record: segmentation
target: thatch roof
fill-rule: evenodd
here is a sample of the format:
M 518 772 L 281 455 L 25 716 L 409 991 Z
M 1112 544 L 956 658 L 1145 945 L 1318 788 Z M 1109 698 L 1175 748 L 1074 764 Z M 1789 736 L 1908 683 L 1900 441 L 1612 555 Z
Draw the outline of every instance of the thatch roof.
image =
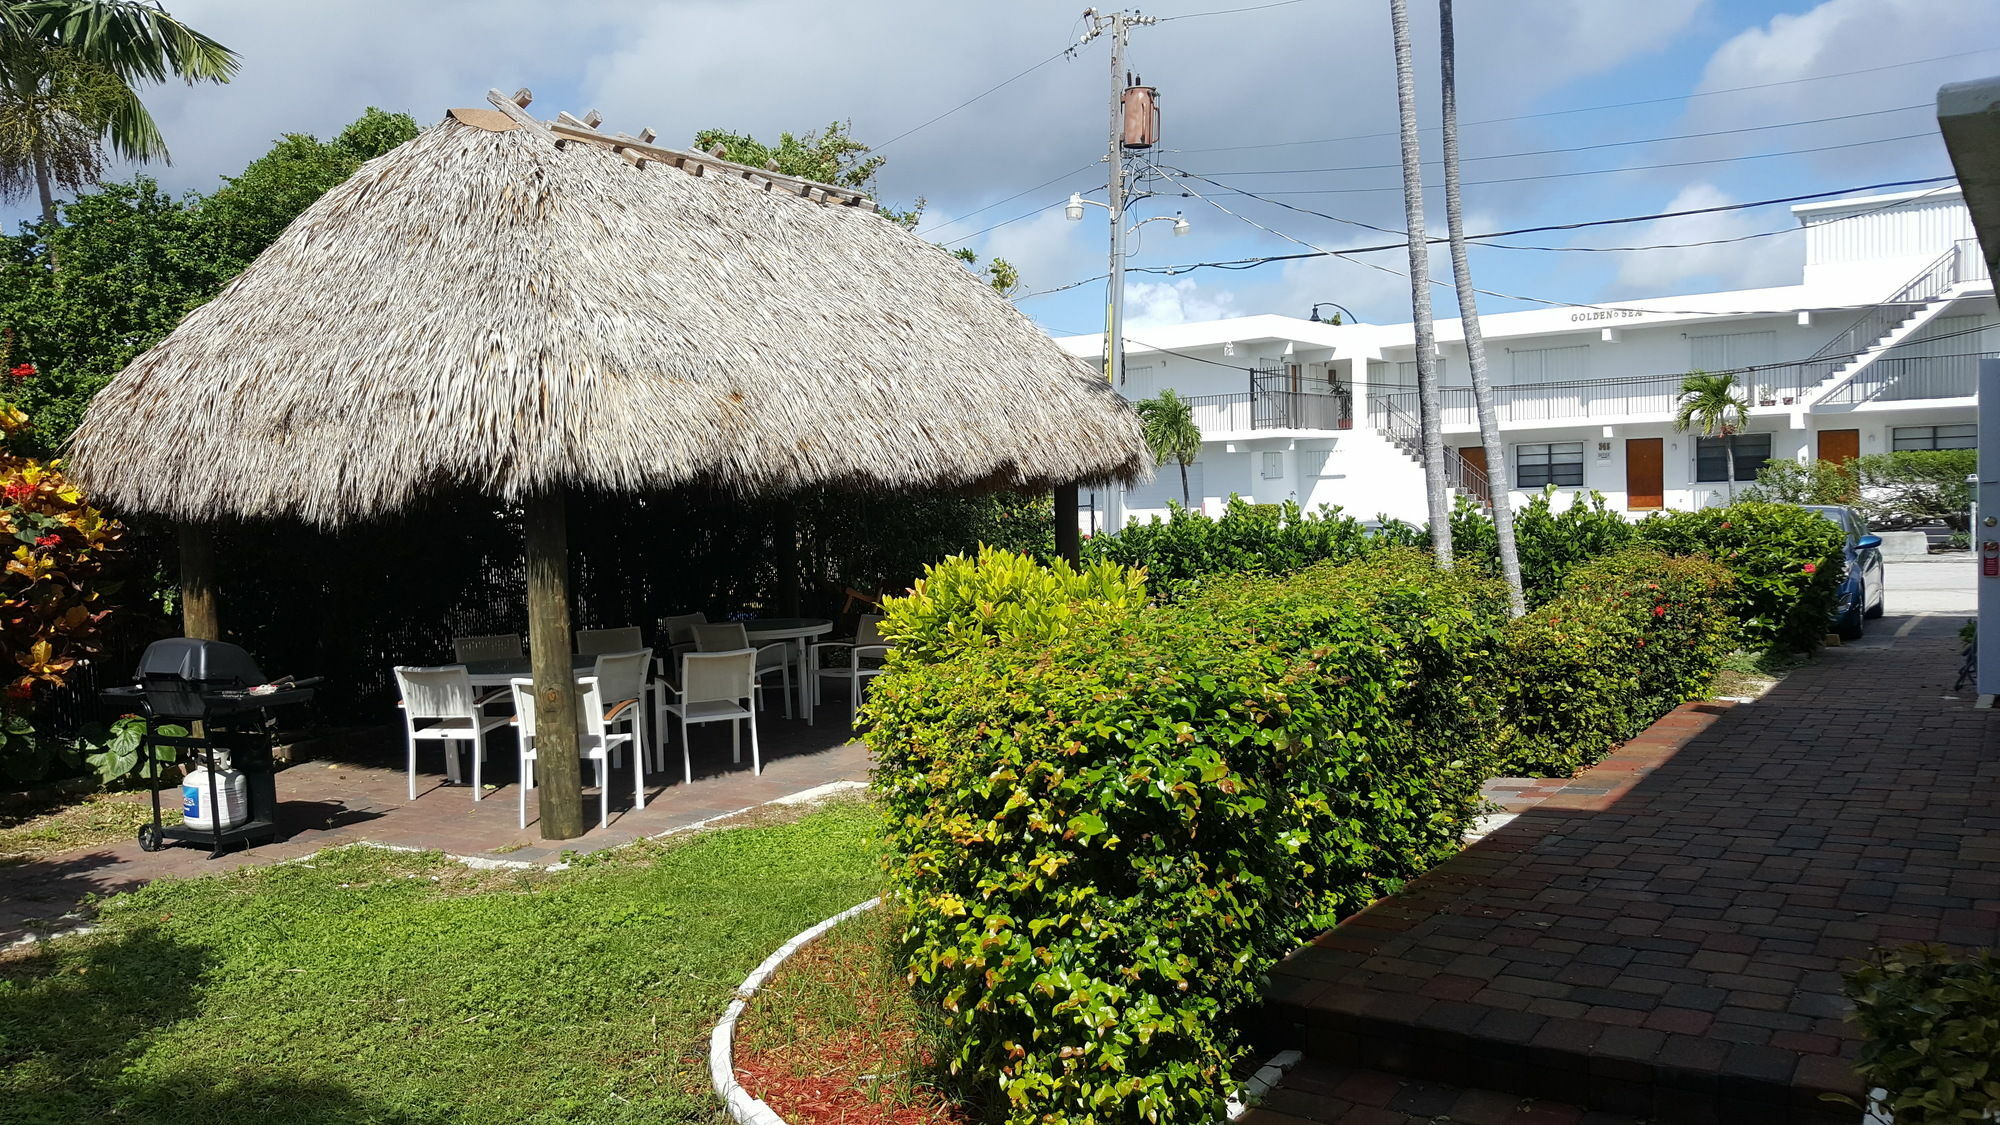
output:
M 758 493 L 810 487 L 1031 487 L 1149 473 L 1152 462 L 1133 414 L 1092 367 L 1072 358 L 947 254 L 883 217 L 859 194 L 600 133 L 571 117 L 544 124 L 495 92 L 495 110 L 461 110 L 363 168 L 310 207 L 226 289 L 123 371 L 94 398 L 70 448 L 70 472 L 104 504 L 185 519 L 290 516 L 329 526 L 393 510 L 434 489 L 467 486 L 510 500 L 556 485 L 635 492 L 696 483 Z

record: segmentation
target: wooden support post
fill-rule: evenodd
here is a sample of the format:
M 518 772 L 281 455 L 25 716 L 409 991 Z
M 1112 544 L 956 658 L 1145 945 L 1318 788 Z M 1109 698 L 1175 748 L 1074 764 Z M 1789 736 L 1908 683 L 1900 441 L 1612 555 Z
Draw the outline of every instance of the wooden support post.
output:
M 1074 565 L 1080 563 L 1081 540 L 1078 520 L 1079 498 L 1078 486 L 1073 483 L 1057 486 L 1054 490 L 1054 531 L 1056 554 Z
M 180 584 L 184 635 L 192 639 L 221 640 L 214 570 L 213 529 L 210 525 L 183 523 L 178 530 L 181 569 Z
M 570 593 L 564 493 L 559 489 L 531 497 L 525 504 L 525 542 L 530 658 L 535 694 L 536 775 L 541 837 L 550 840 L 572 839 L 583 833 L 576 699 L 571 661 Z

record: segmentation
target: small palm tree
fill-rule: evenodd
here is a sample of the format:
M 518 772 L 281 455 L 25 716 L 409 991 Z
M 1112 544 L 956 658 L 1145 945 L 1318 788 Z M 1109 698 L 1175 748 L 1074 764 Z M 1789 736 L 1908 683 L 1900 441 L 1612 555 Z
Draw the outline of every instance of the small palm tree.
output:
M 1721 439 L 1724 444 L 1727 468 L 1726 479 L 1728 497 L 1733 502 L 1736 471 L 1734 452 L 1734 436 L 1748 426 L 1749 403 L 1741 391 L 1734 373 L 1712 374 L 1697 370 L 1689 373 L 1682 382 L 1675 420 L 1676 429 L 1682 432 L 1698 430 L 1702 436 Z
M 1179 463 L 1184 506 L 1192 506 L 1186 467 L 1198 458 L 1201 450 L 1202 436 L 1193 416 L 1192 404 L 1169 388 L 1161 391 L 1157 397 L 1140 401 L 1135 405 L 1142 422 L 1146 440 L 1160 466 L 1171 460 Z

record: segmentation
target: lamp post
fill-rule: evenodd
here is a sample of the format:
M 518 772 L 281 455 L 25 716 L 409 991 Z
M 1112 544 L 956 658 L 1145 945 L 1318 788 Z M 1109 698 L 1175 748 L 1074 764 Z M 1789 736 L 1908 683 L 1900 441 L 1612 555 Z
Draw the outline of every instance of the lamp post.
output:
M 1359 319 L 1349 310 L 1344 306 L 1332 301 L 1322 301 L 1312 305 L 1309 318 L 1312 323 L 1358 323 Z M 1346 319 L 1344 320 L 1323 321 L 1319 311 L 1323 307 L 1331 307 Z

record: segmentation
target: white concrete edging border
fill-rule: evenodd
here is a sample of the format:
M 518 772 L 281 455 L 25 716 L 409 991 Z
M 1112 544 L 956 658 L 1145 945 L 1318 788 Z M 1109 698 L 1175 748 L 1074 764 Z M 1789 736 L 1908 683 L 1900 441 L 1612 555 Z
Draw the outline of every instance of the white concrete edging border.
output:
M 765 1103 L 742 1088 L 736 1080 L 733 1063 L 733 1037 L 735 1026 L 750 1000 L 779 966 L 800 950 L 840 923 L 879 906 L 883 900 L 878 896 L 824 920 L 793 937 L 753 970 L 736 989 L 734 997 L 711 1034 L 709 1058 L 712 1086 L 717 1096 L 723 1100 L 732 1119 L 742 1125 L 786 1125 L 783 1119 Z
M 709 1066 L 713 1091 L 725 1104 L 731 1118 L 740 1125 L 789 1125 L 771 1107 L 742 1088 L 736 1080 L 733 1061 L 734 1028 L 749 1002 L 769 978 L 789 958 L 839 924 L 882 905 L 879 895 L 822 921 L 794 936 L 751 972 L 737 988 L 731 1002 L 710 1035 Z M 1243 1089 L 1229 1096 L 1227 1116 L 1231 1122 L 1244 1115 L 1255 1102 L 1265 1096 L 1302 1057 L 1297 1050 L 1282 1051 L 1247 1080 Z

